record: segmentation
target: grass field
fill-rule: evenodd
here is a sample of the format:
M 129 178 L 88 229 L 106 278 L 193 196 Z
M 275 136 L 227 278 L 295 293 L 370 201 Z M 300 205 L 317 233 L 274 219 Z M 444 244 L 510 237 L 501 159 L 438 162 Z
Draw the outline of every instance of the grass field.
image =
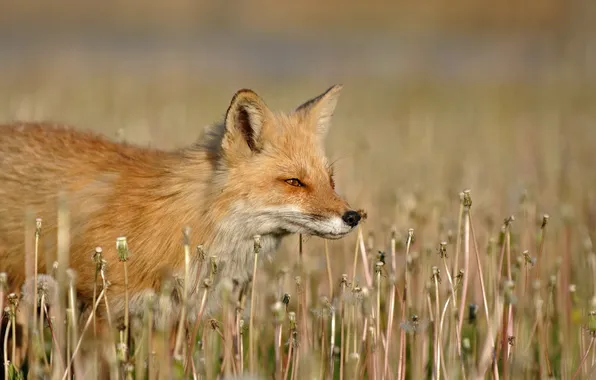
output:
M 272 109 L 289 109 L 338 81 L 345 85 L 327 143 L 329 157 L 336 162 L 337 187 L 355 208 L 365 208 L 368 217 L 358 231 L 339 241 L 290 237 L 273 258 L 260 258 L 255 285 L 241 301 L 235 288 L 218 317 L 201 323 L 191 352 L 179 360 L 157 346 L 153 355 L 148 355 L 146 321 L 131 321 L 132 340 L 122 343 L 115 332 L 110 375 L 127 378 L 182 378 L 182 372 L 201 380 L 236 375 L 248 370 L 253 356 L 255 375 L 278 379 L 421 379 L 425 378 L 596 379 L 596 255 L 593 244 L 596 238 L 596 126 L 596 84 L 575 56 L 557 61 L 557 67 L 536 79 L 496 80 L 486 71 L 483 80 L 456 81 L 417 73 L 403 77 L 331 74 L 276 76 L 197 71 L 174 60 L 140 70 L 98 57 L 99 63 L 48 55 L 48 59 L 21 64 L 13 58 L 0 73 L 0 120 L 49 120 L 63 122 L 134 142 L 171 149 L 198 138 L 204 126 L 221 119 L 235 90 L 249 86 L 262 95 Z M 1 359 L 10 378 L 19 378 L 20 369 L 33 378 L 47 376 L 62 379 L 65 372 L 60 360 L 71 355 L 77 343 L 74 339 L 57 354 L 51 343 L 55 320 L 45 324 L 45 346 L 17 368 Z M 9 317 L 18 309 L 0 283 L 0 301 Z M 8 359 L 12 358 L 12 329 L 1 338 Z M 76 355 L 72 370 L 78 379 L 86 368 Z M 135 265 L 133 255 L 127 265 Z

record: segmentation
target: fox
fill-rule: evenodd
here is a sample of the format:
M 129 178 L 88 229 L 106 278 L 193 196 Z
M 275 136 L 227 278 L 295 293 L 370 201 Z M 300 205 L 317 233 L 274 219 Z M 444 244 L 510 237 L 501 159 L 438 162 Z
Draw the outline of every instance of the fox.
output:
M 241 89 L 234 94 L 222 120 L 207 128 L 202 137 L 185 147 L 169 150 L 114 141 L 103 135 L 61 124 L 46 122 L 16 122 L 0 125 L 0 272 L 6 272 L 10 291 L 18 292 L 27 280 L 26 252 L 31 253 L 31 225 L 35 231 L 35 217 L 42 221 L 39 239 L 38 273 L 51 273 L 58 256 L 59 204 L 65 204 L 68 212 L 68 266 L 76 275 L 76 295 L 81 305 L 91 306 L 97 279 L 92 257 L 98 246 L 107 264 L 109 311 L 112 319 L 122 318 L 127 306 L 130 314 L 142 315 L 146 307 L 146 296 L 161 290 L 166 270 L 183 279 L 185 268 L 184 240 L 181 231 L 187 228 L 187 240 L 201 247 L 206 254 L 219 260 L 216 282 L 220 284 L 222 278 L 250 278 L 256 235 L 260 237 L 260 254 L 274 254 L 284 238 L 292 234 L 301 234 L 328 239 L 341 239 L 359 226 L 363 212 L 354 209 L 336 192 L 333 168 L 326 155 L 324 144 L 343 85 L 337 84 L 288 112 L 273 111 L 257 93 L 250 89 Z M 189 297 L 198 295 L 209 270 L 208 265 L 200 265 L 201 255 L 192 253 L 188 273 Z M 127 273 L 120 263 L 116 240 L 125 236 L 130 256 L 127 262 Z M 179 312 L 180 304 L 174 299 L 166 309 L 171 313 Z M 207 310 L 216 310 L 217 306 L 211 298 Z M 99 307 L 96 315 L 106 317 Z

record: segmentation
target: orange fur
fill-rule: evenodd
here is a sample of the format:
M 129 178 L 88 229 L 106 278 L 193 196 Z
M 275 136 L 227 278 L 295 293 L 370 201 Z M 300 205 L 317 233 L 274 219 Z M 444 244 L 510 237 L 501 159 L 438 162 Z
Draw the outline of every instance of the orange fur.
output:
M 143 313 L 142 295 L 147 288 L 159 291 L 163 270 L 172 270 L 179 278 L 184 273 L 183 228 L 189 225 L 191 244 L 203 244 L 208 255 L 216 255 L 222 262 L 220 276 L 247 278 L 253 234 L 261 234 L 264 253 L 274 250 L 283 236 L 298 232 L 330 238 L 341 238 L 358 223 L 359 217 L 335 191 L 330 169 L 323 151 L 323 142 L 341 87 L 335 86 L 291 112 L 282 114 L 272 112 L 258 95 L 250 90 L 241 90 L 234 95 L 223 123 L 215 126 L 205 138 L 186 148 L 175 151 L 165 151 L 110 141 L 98 135 L 48 123 L 19 122 L 0 126 L 0 272 L 7 271 L 12 290 L 18 289 L 26 279 L 25 261 L 26 239 L 26 227 L 35 221 L 24 218 L 28 211 L 43 220 L 40 249 L 39 273 L 49 273 L 56 256 L 57 215 L 58 193 L 63 192 L 68 202 L 70 225 L 69 267 L 77 272 L 76 285 L 79 299 L 88 304 L 92 298 L 95 272 L 92 256 L 95 246 L 101 246 L 108 264 L 107 275 L 111 284 L 108 294 L 114 318 L 122 315 L 124 303 L 124 271 L 116 253 L 116 237 L 126 236 L 131 254 L 128 264 L 128 275 L 131 313 Z M 192 259 L 191 296 L 195 295 L 206 270 L 197 272 L 197 258 Z M 167 311 L 176 312 L 175 304 Z

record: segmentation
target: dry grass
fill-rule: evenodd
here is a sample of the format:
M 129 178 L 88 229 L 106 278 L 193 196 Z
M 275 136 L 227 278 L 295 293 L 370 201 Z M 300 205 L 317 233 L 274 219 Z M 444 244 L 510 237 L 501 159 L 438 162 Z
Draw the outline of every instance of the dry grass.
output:
M 152 312 L 142 320 L 127 320 L 125 332 L 115 333 L 107 354 L 111 377 L 154 378 L 191 376 L 207 379 L 246 372 L 251 367 L 264 378 L 304 379 L 317 378 L 361 379 L 484 378 L 522 379 L 545 378 L 587 378 L 596 361 L 593 339 L 596 333 L 596 258 L 592 243 L 596 237 L 596 174 L 594 167 L 596 86 L 563 76 L 556 80 L 533 83 L 437 83 L 417 78 L 398 83 L 382 78 L 343 78 L 345 86 L 328 143 L 329 156 L 337 161 L 337 185 L 355 207 L 367 210 L 368 218 L 358 231 L 343 240 L 324 243 L 320 239 L 291 237 L 273 259 L 259 256 L 254 283 L 247 289 L 239 289 L 230 281 L 219 317 L 188 327 L 196 335 L 177 343 L 175 356 L 165 351 L 170 332 L 148 328 Z M 5 71 L 0 77 L 0 119 L 52 119 L 99 131 L 111 136 L 171 149 L 199 136 L 204 125 L 220 118 L 236 88 L 252 86 L 275 108 L 288 108 L 331 84 L 320 79 L 268 83 L 260 78 L 198 77 L 187 68 L 173 66 L 145 75 L 116 68 L 96 70 L 85 67 L 40 67 Z M 94 368 L 81 360 L 78 338 L 93 331 L 93 317 L 72 318 L 74 295 L 68 291 L 67 273 L 60 267 L 57 293 L 64 295 L 63 308 L 47 310 L 48 280 L 34 285 L 42 306 L 36 315 L 27 364 L 4 367 L 10 378 L 18 378 L 17 370 L 61 378 L 70 375 L 95 377 Z M 134 254 L 122 263 L 104 263 L 100 252 L 88 262 L 98 271 L 96 307 L 104 308 L 110 293 L 104 273 L 105 265 L 135 265 Z M 0 302 L 12 327 L 15 313 L 31 314 L 0 286 Z M 7 329 L 2 337 L 4 361 L 20 354 L 11 348 L 13 329 Z M 202 298 L 212 287 L 208 280 L 198 299 L 189 300 L 189 309 L 202 313 Z M 147 309 L 156 311 L 166 291 L 157 290 Z M 207 251 L 205 258 L 203 265 L 213 265 Z M 176 254 L 195 254 L 194 249 Z

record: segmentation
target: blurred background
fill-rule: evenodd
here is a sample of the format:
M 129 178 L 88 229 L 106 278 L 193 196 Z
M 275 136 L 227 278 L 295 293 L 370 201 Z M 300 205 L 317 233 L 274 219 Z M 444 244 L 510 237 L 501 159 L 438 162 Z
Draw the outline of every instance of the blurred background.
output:
M 205 125 L 221 120 L 235 90 L 248 86 L 259 93 L 273 109 L 289 110 L 337 82 L 345 85 L 327 143 L 330 159 L 336 160 L 337 186 L 354 207 L 367 209 L 369 218 L 363 230 L 376 236 L 370 248 L 385 249 L 392 226 L 403 235 L 410 227 L 429 230 L 429 239 L 420 241 L 419 249 L 438 245 L 441 232 L 456 225 L 460 191 L 471 188 L 478 222 L 489 227 L 478 231 L 482 243 L 494 232 L 489 226 L 516 212 L 521 198 L 534 200 L 537 218 L 547 211 L 555 220 L 565 213 L 580 220 L 582 234 L 594 238 L 596 216 L 594 154 L 596 143 L 596 2 L 587 0 L 476 0 L 372 1 L 304 0 L 295 2 L 266 0 L 204 1 L 76 1 L 56 0 L 49 2 L 3 0 L 0 13 L 0 120 L 51 120 L 101 132 L 111 137 L 166 148 L 180 147 L 199 137 Z M 350 259 L 356 233 L 346 239 L 330 243 L 339 264 Z M 306 240 L 305 254 L 322 259 L 319 239 Z M 293 239 L 285 257 L 291 259 L 297 247 Z M 314 259 L 316 269 L 324 262 Z

